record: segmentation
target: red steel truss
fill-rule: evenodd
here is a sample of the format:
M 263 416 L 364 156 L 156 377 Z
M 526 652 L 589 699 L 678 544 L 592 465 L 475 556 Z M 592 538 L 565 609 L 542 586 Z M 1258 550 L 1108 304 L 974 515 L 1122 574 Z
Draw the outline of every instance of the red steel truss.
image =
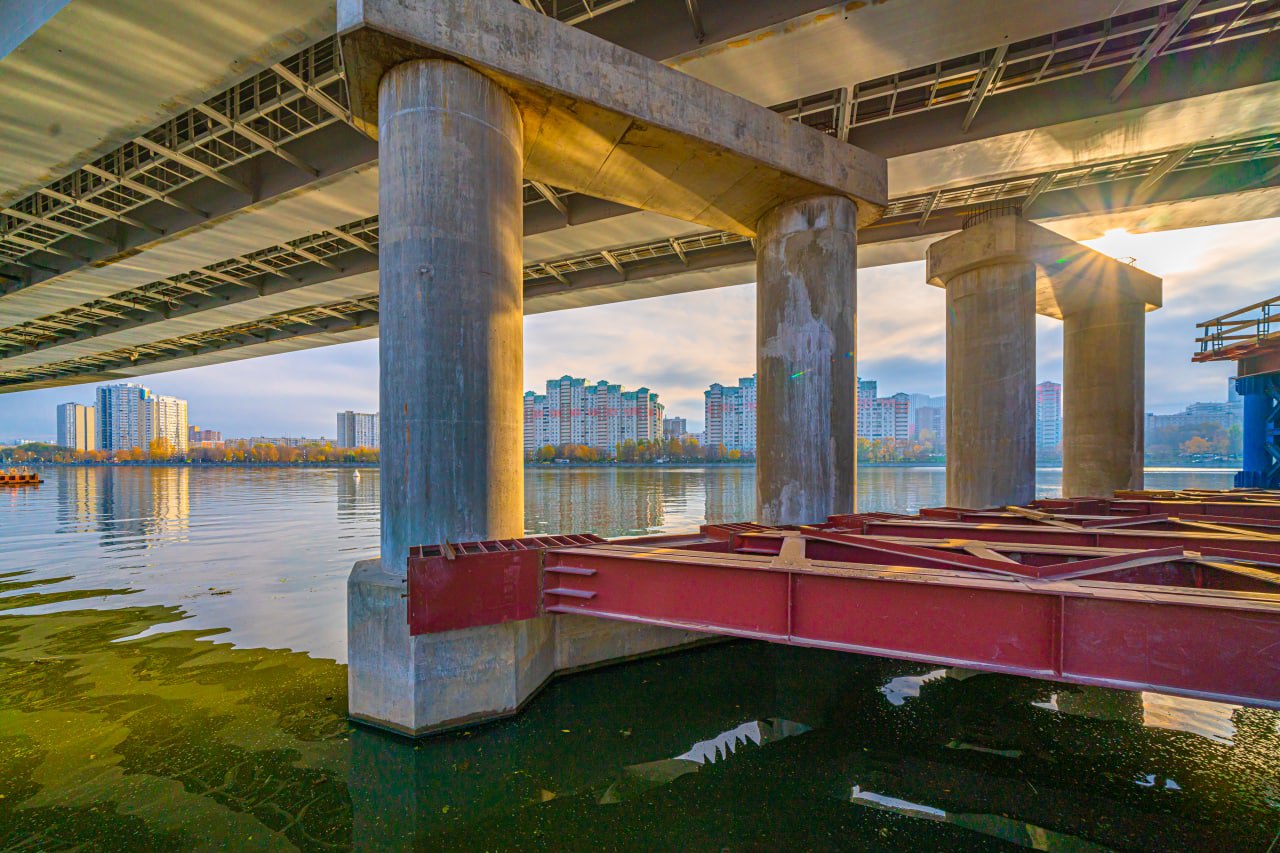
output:
M 1166 692 L 1280 709 L 1280 504 L 1271 493 L 1237 501 L 1230 492 L 1174 496 L 1127 495 L 1115 500 L 1042 501 L 1032 506 L 980 511 L 938 507 L 911 517 L 880 513 L 833 517 L 824 524 L 786 529 L 749 524 L 707 525 L 698 534 L 609 541 L 592 536 L 544 537 L 415 549 L 409 561 L 410 626 L 415 635 L 533 617 L 542 613 L 569 613 L 1078 683 Z M 1235 516 L 1223 508 L 1248 508 Z

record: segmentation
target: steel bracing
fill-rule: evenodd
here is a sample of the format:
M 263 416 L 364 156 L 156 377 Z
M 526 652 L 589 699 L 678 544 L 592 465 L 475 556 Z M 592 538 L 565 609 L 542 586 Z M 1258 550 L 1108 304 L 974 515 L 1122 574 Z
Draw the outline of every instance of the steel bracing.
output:
M 1276 491 L 1120 493 L 1115 499 L 1069 499 L 987 510 L 935 508 L 913 516 L 879 513 L 834 516 L 822 524 L 781 528 L 748 523 L 703 526 L 699 533 L 607 541 L 587 534 L 414 547 L 408 560 L 410 633 L 427 634 L 532 618 L 547 613 L 584 616 L 1131 690 L 1153 690 L 1266 707 L 1280 707 L 1280 668 L 1271 652 L 1280 637 L 1280 504 Z
M 1109 69 L 1122 68 L 1127 71 L 1111 95 L 1118 99 L 1154 58 L 1194 51 L 1230 41 L 1269 34 L 1280 28 L 1280 3 L 1275 0 L 1182 0 L 963 56 L 868 81 L 851 82 L 847 88 L 825 91 L 772 107 L 776 111 L 846 140 L 854 128 L 919 112 L 963 104 L 968 106 L 963 126 L 967 129 L 986 97 Z
M 232 87 L 0 211 L 0 261 L 21 268 L 48 271 L 40 258 L 43 253 L 89 264 L 97 258 L 63 244 L 68 236 L 77 236 L 113 249 L 115 241 L 92 230 L 115 222 L 154 231 L 132 215 L 139 208 L 156 200 L 201 217 L 206 214 L 174 196 L 179 190 L 205 178 L 222 183 L 243 195 L 246 204 L 254 199 L 254 190 L 243 181 L 227 174 L 227 169 L 264 153 L 282 157 L 294 167 L 314 175 L 314 170 L 284 146 L 332 123 L 349 119 L 336 38 L 329 38 Z M 5 275 L 13 283 L 24 279 L 10 272 Z

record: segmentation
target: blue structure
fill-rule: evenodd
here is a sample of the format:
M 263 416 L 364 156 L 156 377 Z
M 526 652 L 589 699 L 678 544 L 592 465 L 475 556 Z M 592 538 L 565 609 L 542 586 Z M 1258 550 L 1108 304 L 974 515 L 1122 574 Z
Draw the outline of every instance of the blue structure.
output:
M 1244 398 L 1243 426 L 1243 469 L 1235 476 L 1235 486 L 1241 488 L 1258 488 L 1271 489 L 1280 488 L 1280 373 L 1267 373 L 1235 379 L 1237 392 Z

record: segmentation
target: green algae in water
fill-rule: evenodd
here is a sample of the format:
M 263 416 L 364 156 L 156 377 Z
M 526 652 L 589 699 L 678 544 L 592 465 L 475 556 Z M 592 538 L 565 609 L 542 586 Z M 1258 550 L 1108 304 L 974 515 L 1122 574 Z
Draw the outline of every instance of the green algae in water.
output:
M 202 640 L 199 633 L 180 631 L 116 642 L 181 618 L 178 610 L 153 607 L 0 617 L 0 849 L 179 849 L 197 846 L 343 848 L 350 844 L 350 806 L 346 784 L 345 667 L 290 652 L 236 649 Z

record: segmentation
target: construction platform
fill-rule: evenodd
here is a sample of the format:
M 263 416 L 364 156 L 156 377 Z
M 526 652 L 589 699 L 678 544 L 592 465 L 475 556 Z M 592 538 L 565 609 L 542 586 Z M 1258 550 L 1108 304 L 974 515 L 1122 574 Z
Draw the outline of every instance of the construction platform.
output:
M 698 533 L 611 540 L 589 535 L 531 537 L 413 548 L 408 563 L 408 622 L 414 636 L 563 614 L 904 659 L 1064 682 L 1175 694 L 1280 709 L 1280 492 L 1238 491 L 1119 492 L 1115 497 L 1036 501 L 1026 506 L 979 510 L 950 507 L 923 509 L 916 515 L 869 513 L 833 516 L 821 525 L 772 527 L 752 523 L 704 525 Z

